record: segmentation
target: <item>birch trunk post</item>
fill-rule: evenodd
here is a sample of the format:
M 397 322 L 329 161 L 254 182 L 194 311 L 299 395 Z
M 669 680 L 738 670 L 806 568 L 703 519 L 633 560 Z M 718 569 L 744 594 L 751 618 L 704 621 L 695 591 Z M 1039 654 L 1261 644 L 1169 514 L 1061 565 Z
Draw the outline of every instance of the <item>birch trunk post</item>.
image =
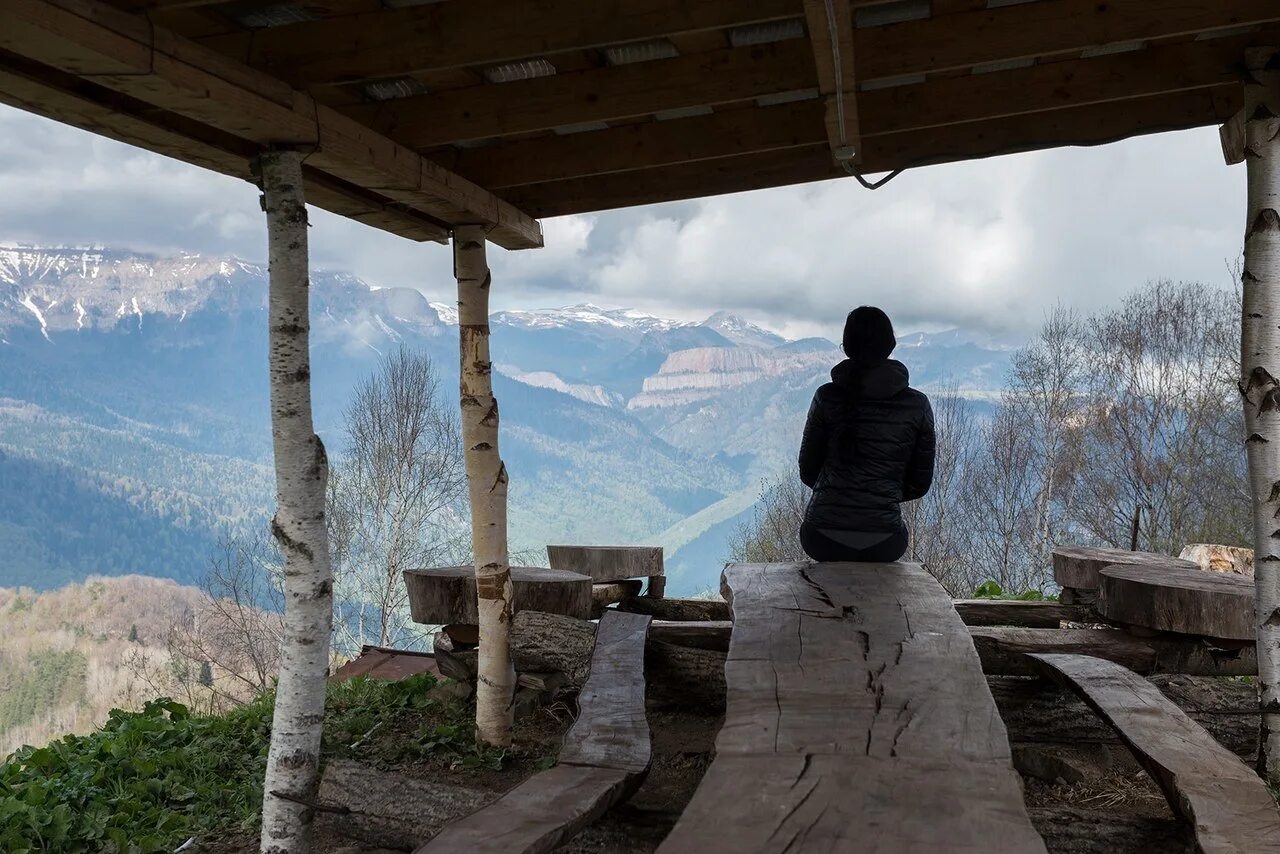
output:
M 1274 48 L 1249 50 L 1246 59 L 1248 74 L 1245 85 L 1245 158 L 1248 176 L 1247 224 L 1244 249 L 1241 379 L 1254 526 L 1257 646 L 1261 714 L 1259 772 L 1272 786 L 1280 785 L 1280 518 L 1280 398 L 1280 279 L 1280 53 Z
M 314 802 L 317 786 L 332 616 L 332 582 L 325 513 L 328 466 L 324 446 L 313 430 L 310 379 L 307 215 L 304 202 L 300 153 L 291 151 L 263 152 L 258 161 L 268 226 L 270 286 L 269 309 L 269 365 L 272 431 L 278 506 L 271 528 L 284 556 L 285 606 L 279 675 L 264 790 L 261 848 L 262 852 L 307 852 L 313 811 L 303 804 Z
M 488 312 L 491 277 L 486 258 L 485 232 L 482 226 L 457 226 L 453 236 L 458 293 L 460 344 L 460 397 L 465 465 L 469 486 L 474 564 L 477 584 L 479 640 L 476 699 L 477 740 L 485 744 L 504 747 L 511 745 L 516 677 L 510 656 L 509 637 L 514 600 L 507 547 L 507 473 L 499 452 L 499 412 L 492 388 Z

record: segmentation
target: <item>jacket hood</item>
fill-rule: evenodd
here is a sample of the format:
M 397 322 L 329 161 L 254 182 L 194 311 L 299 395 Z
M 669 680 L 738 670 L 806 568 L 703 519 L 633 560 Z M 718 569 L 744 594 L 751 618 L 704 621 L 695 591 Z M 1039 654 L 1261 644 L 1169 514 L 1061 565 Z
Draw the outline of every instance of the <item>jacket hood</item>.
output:
M 905 365 L 896 360 L 887 359 L 868 365 L 859 365 L 849 358 L 835 365 L 831 372 L 832 379 L 836 384 L 857 392 L 861 397 L 869 399 L 883 399 L 890 398 L 907 388 L 909 384 L 909 372 Z

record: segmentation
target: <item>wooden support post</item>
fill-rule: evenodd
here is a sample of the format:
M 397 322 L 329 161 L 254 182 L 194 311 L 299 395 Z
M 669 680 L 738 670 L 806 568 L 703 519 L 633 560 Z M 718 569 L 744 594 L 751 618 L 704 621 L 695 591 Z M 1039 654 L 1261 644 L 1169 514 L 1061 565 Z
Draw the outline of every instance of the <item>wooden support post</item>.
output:
M 460 342 L 460 395 L 465 463 L 468 478 L 477 597 L 479 644 L 477 683 L 477 737 L 482 743 L 503 747 L 511 745 L 516 677 L 510 658 L 509 631 L 515 602 L 507 548 L 507 473 L 499 452 L 499 410 L 492 388 L 488 312 L 491 277 L 487 262 L 485 230 L 482 226 L 460 226 L 454 229 L 453 242 L 458 294 Z
M 1244 244 L 1242 341 L 1240 390 L 1242 394 L 1254 523 L 1256 639 L 1261 708 L 1260 774 L 1273 786 L 1280 785 L 1280 530 L 1275 521 L 1280 512 L 1280 283 L 1280 51 L 1274 48 L 1248 50 L 1246 57 L 1248 76 L 1245 86 L 1245 158 L 1248 175 L 1247 221 Z
M 265 780 L 261 845 L 262 852 L 307 852 L 313 811 L 303 805 L 314 801 L 317 787 L 332 615 L 332 581 L 325 517 L 325 503 L 328 468 L 324 446 L 313 430 L 310 376 L 307 214 L 303 196 L 302 155 L 295 151 L 270 151 L 258 158 L 268 230 L 270 291 L 269 302 L 269 359 L 271 415 L 278 508 L 271 526 L 284 558 L 285 610 L 279 676 Z
M 854 163 L 860 158 L 860 139 L 854 58 L 854 26 L 849 0 L 804 0 L 804 10 L 816 67 L 819 92 L 823 98 L 826 133 L 833 158 L 837 163 Z

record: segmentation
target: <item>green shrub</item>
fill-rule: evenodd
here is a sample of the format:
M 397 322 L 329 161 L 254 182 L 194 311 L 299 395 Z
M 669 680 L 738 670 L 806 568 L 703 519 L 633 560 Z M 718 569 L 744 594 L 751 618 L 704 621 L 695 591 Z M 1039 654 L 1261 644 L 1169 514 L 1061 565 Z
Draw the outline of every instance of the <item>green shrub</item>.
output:
M 1000 600 L 1043 601 L 1050 601 L 1057 600 L 1056 596 L 1047 597 L 1038 590 L 1027 590 L 1017 593 L 1010 591 L 1005 591 L 999 583 L 993 580 L 986 580 L 975 589 L 974 598 Z

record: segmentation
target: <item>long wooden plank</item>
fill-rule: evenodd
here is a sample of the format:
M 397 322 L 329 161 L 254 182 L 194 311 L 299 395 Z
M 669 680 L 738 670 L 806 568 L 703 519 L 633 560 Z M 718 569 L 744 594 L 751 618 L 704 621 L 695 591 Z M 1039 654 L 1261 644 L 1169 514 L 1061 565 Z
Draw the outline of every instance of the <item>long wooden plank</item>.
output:
M 1097 618 L 1092 609 L 1084 606 L 1065 605 L 1052 601 L 1038 601 L 972 599 L 968 600 L 956 600 L 953 605 L 964 623 L 969 626 L 1017 626 L 1029 628 L 1060 628 L 1063 621 L 1078 621 Z
M 1194 827 L 1199 850 L 1209 854 L 1249 854 L 1280 849 L 1280 810 L 1260 778 L 1149 682 L 1121 666 L 1084 655 L 1034 655 L 1033 660 L 1041 671 L 1072 689 L 1107 722 L 1112 725 L 1153 779 L 1159 784 L 1171 807 Z
M 0 6 L 0 48 L 68 74 L 92 78 L 93 83 L 261 146 L 289 144 L 313 149 L 307 164 L 339 179 L 374 191 L 447 223 L 483 223 L 492 226 L 488 238 L 510 249 L 542 245 L 539 223 L 488 192 L 259 71 L 240 65 L 209 49 L 94 0 L 8 0 Z
M 734 627 L 726 666 L 727 711 L 716 745 L 717 758 L 660 852 L 741 851 L 1045 851 L 1026 815 L 1006 735 L 967 632 L 941 586 L 916 564 L 734 565 L 723 576 L 732 596 Z
M 1170 45 L 1104 57 L 1070 60 L 992 73 L 938 79 L 858 94 L 860 130 L 867 137 L 1143 97 L 1231 85 L 1238 79 L 1240 58 L 1247 47 L 1279 39 L 1280 31 L 1268 30 L 1244 36 Z M 492 189 L 811 145 L 824 140 L 825 103 L 809 100 L 769 107 L 725 109 L 712 114 L 677 120 L 625 125 L 588 133 L 506 141 L 444 154 L 443 164 Z
M 1170 94 L 1115 103 L 1093 105 L 938 128 L 925 133 L 910 132 L 864 137 L 862 169 L 870 173 L 1054 147 L 1109 143 L 1137 135 L 1219 124 L 1238 110 L 1242 102 L 1240 86 L 1231 84 L 1193 92 Z M 610 174 L 504 189 L 503 196 L 535 216 L 545 217 L 655 203 L 847 177 L 842 168 L 833 164 L 825 143 L 645 170 Z
M 579 716 L 566 735 L 557 766 L 530 778 L 492 804 L 446 826 L 437 836 L 417 849 L 418 854 L 537 854 L 554 850 L 628 794 L 641 781 L 651 762 L 651 741 L 645 710 L 644 656 L 650 617 L 612 611 L 606 613 L 598 625 L 589 675 L 579 694 Z
M 470 0 L 464 3 L 429 4 L 305 22 L 211 39 L 208 44 L 301 85 L 325 84 L 501 62 L 745 24 L 798 17 L 800 11 L 793 0 L 701 0 L 695 4 L 678 0 L 602 0 L 585 4 L 577 0 Z
M 1005 627 L 974 627 L 971 633 L 985 672 L 990 675 L 1032 675 L 1028 655 L 1039 653 L 1085 654 L 1114 662 L 1141 674 L 1172 673 L 1206 676 L 1247 676 L 1257 674 L 1256 648 L 1252 645 L 1216 646 L 1201 638 L 1164 635 L 1138 638 L 1119 630 L 1103 629 L 1036 629 Z

